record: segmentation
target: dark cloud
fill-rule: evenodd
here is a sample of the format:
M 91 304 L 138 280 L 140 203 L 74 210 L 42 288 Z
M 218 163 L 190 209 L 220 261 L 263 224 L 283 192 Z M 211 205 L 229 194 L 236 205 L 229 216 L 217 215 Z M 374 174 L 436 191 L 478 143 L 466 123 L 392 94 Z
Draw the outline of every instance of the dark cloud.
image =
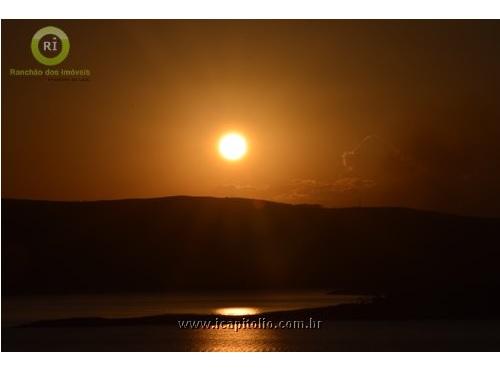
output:
M 409 168 L 413 167 L 408 158 L 404 158 L 400 150 L 387 141 L 376 135 L 369 135 L 363 139 L 361 143 L 352 150 L 344 152 L 342 156 L 342 161 L 344 166 L 349 172 L 366 177 L 373 177 L 389 173 L 400 173 L 405 171 Z
M 415 187 L 427 179 L 426 168 L 418 163 L 413 157 L 404 153 L 397 147 L 390 142 L 376 135 L 368 135 L 356 147 L 340 155 L 344 169 L 336 178 L 326 181 L 315 179 L 297 179 L 278 188 L 269 189 L 269 192 L 275 193 L 269 198 L 283 201 L 305 203 L 320 203 L 327 206 L 343 206 L 364 205 L 417 206 L 420 199 L 419 194 L 415 192 Z

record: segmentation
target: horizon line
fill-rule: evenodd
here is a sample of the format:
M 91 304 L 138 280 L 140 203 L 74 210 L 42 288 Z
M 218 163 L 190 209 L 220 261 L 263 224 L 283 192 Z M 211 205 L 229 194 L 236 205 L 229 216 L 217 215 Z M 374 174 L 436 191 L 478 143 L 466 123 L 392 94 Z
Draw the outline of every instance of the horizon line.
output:
M 440 211 L 428 208 L 419 208 L 404 206 L 376 205 L 368 206 L 328 206 L 318 203 L 297 203 L 276 201 L 265 199 L 244 197 L 232 196 L 225 196 L 193 195 L 180 194 L 176 195 L 157 196 L 147 197 L 135 197 L 125 198 L 103 199 L 91 199 L 87 200 L 83 199 L 68 200 L 64 199 L 42 199 L 28 198 L 6 197 L 2 196 L 1 200 L 38 202 L 53 203 L 101 203 L 112 202 L 139 201 L 169 199 L 198 199 L 235 200 L 254 201 L 277 205 L 297 207 L 306 207 L 330 210 L 368 209 L 390 209 L 405 210 L 423 212 L 443 215 L 474 218 L 500 219 L 500 216 L 475 215 L 452 212 Z

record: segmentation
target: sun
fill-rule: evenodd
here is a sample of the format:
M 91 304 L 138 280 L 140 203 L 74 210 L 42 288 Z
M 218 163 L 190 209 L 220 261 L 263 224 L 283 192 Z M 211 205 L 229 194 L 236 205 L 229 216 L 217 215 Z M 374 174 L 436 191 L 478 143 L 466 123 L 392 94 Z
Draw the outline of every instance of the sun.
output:
M 225 159 L 231 161 L 235 161 L 239 160 L 244 157 L 247 152 L 247 142 L 244 136 L 240 134 L 236 133 L 226 133 L 219 139 L 218 148 L 220 155 Z

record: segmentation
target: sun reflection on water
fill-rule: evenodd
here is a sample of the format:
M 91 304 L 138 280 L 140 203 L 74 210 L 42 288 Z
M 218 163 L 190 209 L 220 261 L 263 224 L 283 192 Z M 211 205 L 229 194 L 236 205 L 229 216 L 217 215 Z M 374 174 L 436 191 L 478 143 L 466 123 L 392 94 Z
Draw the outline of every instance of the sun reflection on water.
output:
M 254 315 L 259 313 L 260 311 L 259 309 L 250 307 L 228 307 L 226 308 L 219 308 L 215 310 L 215 314 L 227 316 L 241 316 Z
M 234 329 L 210 329 L 208 330 L 186 330 L 183 334 L 189 335 L 189 341 L 190 345 L 189 350 L 204 352 L 244 352 L 267 351 L 281 351 L 280 338 L 281 332 L 270 329 L 242 329 L 236 332 Z

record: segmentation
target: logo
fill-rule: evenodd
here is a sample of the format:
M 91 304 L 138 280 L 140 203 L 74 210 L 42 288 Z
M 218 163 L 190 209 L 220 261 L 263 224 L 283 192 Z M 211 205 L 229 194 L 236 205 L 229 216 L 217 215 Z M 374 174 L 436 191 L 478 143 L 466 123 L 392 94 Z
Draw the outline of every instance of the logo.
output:
M 46 66 L 45 67 L 35 66 L 13 66 L 9 67 L 9 77 L 20 79 L 36 78 L 34 79 L 44 78 L 48 81 L 55 82 L 65 82 L 69 81 L 76 82 L 90 82 L 91 70 L 85 66 L 72 66 L 54 67 L 56 65 L 60 64 L 67 58 L 70 48 L 69 38 L 63 30 L 53 26 L 48 26 L 40 29 L 34 34 L 31 40 L 31 51 L 36 61 Z M 25 47 L 29 44 L 26 39 L 26 44 L 23 43 Z M 29 54 L 28 49 L 24 53 Z
M 34 35 L 31 42 L 31 51 L 36 60 L 42 64 L 49 66 L 57 65 L 64 61 L 69 54 L 70 44 L 69 39 L 65 32 L 58 28 L 51 26 L 47 26 L 37 31 Z

